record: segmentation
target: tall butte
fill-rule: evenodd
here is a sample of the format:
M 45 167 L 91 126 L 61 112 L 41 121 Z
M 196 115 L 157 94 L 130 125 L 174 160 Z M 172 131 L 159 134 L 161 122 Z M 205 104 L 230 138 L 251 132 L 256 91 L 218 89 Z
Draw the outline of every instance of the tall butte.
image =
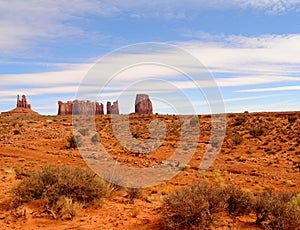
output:
M 16 108 L 12 110 L 6 112 L 2 112 L 2 114 L 13 114 L 30 115 L 37 115 L 39 114 L 31 109 L 31 105 L 28 103 L 25 95 L 22 95 L 21 100 L 19 94 L 17 97 L 17 101 Z
M 135 113 L 140 114 L 153 114 L 152 102 L 147 94 L 138 94 L 136 95 L 135 106 Z

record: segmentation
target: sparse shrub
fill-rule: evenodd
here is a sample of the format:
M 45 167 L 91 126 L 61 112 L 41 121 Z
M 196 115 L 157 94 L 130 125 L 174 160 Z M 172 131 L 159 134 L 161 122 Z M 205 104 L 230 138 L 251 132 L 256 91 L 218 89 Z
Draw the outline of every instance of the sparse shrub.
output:
M 208 203 L 203 196 L 199 196 L 198 194 L 193 191 L 192 187 L 183 187 L 183 188 L 170 194 L 164 199 L 163 210 L 163 219 L 165 224 L 167 228 L 172 229 L 179 229 L 183 226 L 193 226 L 204 227 L 208 225 L 208 219 L 207 215 L 208 209 Z
M 100 142 L 99 137 L 99 135 L 97 133 L 93 135 L 91 139 L 92 142 L 95 143 Z
M 82 144 L 82 142 L 80 136 L 76 135 L 71 135 L 73 136 L 68 137 L 67 142 L 68 140 L 69 146 L 67 147 L 75 149 L 81 146 Z
M 142 197 L 142 192 L 140 188 L 129 187 L 125 190 L 127 191 L 127 195 L 129 199 L 129 203 L 132 204 L 134 203 L 134 199 L 137 199 Z
M 242 191 L 244 190 L 239 189 L 233 185 L 228 185 L 223 189 L 225 200 L 226 205 L 225 207 L 228 212 L 228 214 L 235 217 L 240 215 L 249 214 L 251 210 L 253 202 L 253 196 L 248 192 Z
M 198 117 L 193 117 L 190 121 L 190 125 L 194 127 L 194 126 L 199 125 L 199 121 Z
M 232 140 L 235 145 L 240 145 L 243 141 L 243 136 L 242 136 L 238 134 L 235 135 L 231 138 Z
M 13 133 L 14 135 L 18 135 L 22 133 L 18 130 L 14 130 Z
M 174 192 L 169 194 L 164 200 L 162 209 L 162 213 L 166 227 L 172 229 L 178 229 L 182 227 L 189 226 L 196 226 L 201 228 L 201 229 L 213 224 L 216 218 L 216 214 L 222 210 L 223 202 L 222 192 L 220 188 L 216 186 L 205 184 L 196 183 L 196 184 L 189 186 L 184 187 Z
M 272 229 L 299 229 L 300 223 L 300 211 L 296 207 L 291 204 L 294 194 L 290 193 L 280 192 L 275 192 L 271 190 L 268 190 L 261 193 L 256 197 L 254 205 L 254 209 L 256 213 L 256 223 Z
M 298 116 L 294 115 L 290 115 L 289 117 L 288 115 L 288 121 L 289 123 L 293 123 L 297 120 Z
M 79 129 L 78 131 L 81 135 L 86 136 L 90 135 L 89 134 L 89 129 L 87 128 L 81 128 L 83 129 Z
M 178 166 L 181 171 L 188 170 L 190 167 L 190 165 L 186 164 L 181 164 Z
M 236 126 L 240 126 L 241 125 L 246 121 L 246 117 L 244 116 L 238 116 L 240 117 L 236 117 L 235 120 L 234 124 L 232 125 Z
M 258 137 L 264 134 L 264 129 L 260 127 L 255 127 L 250 130 L 250 135 L 252 135 L 254 137 Z
M 98 199 L 107 196 L 106 183 L 94 174 L 82 168 L 74 168 L 63 166 L 57 167 L 51 166 L 47 166 L 32 174 L 17 185 L 12 191 L 14 198 L 12 205 L 16 207 L 24 203 L 39 199 L 43 200 L 42 208 L 49 210 L 56 214 L 60 215 L 62 210 L 67 209 L 71 212 L 70 215 L 73 215 L 79 209 L 80 205 L 75 202 L 86 205 L 91 203 Z M 65 202 L 65 207 L 62 207 L 63 199 Z

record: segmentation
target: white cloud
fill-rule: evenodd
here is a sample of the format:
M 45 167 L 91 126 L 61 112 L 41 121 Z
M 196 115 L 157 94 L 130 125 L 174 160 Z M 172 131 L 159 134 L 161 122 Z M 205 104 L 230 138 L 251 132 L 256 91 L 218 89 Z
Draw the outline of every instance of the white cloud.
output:
M 188 0 L 184 1 L 180 0 L 151 0 L 153 1 L 142 0 L 138 1 L 130 0 L 122 1 L 124 0 L 109 0 L 110 6 L 114 6 L 114 9 L 118 9 L 113 13 L 128 13 L 131 17 L 136 18 L 155 18 L 176 19 L 189 18 L 199 14 L 206 10 L 215 10 L 222 11 L 230 9 L 251 9 L 258 10 L 264 12 L 268 14 L 281 14 L 288 11 L 293 10 L 298 10 L 300 5 L 300 0 L 230 0 L 212 0 L 208 1 L 204 0 Z
M 0 21 L 0 43 L 1 55 L 14 53 L 16 57 L 16 51 L 21 51 L 26 48 L 37 45 L 37 42 L 44 40 L 48 43 L 55 41 L 59 38 L 66 37 L 74 37 L 83 36 L 85 32 L 80 27 L 68 22 L 75 21 L 85 14 L 95 14 L 106 15 L 108 10 L 109 9 L 103 7 L 99 2 L 91 0 L 75 0 L 71 2 L 66 0 L 55 1 L 49 0 L 40 1 L 36 0 L 29 0 L 25 1 L 17 0 L 13 0 L 9 1 L 1 1 L 0 8 L 0 12 L 1 16 Z
M 250 89 L 242 90 L 237 90 L 236 92 L 264 92 L 281 91 L 300 91 L 300 85 L 297 85 L 293 86 L 287 86 L 277 87 L 261 88 Z
M 242 1 L 236 1 L 238 2 L 242 2 L 244 6 L 244 7 L 248 7 L 258 9 L 263 10 L 270 14 L 280 14 L 290 10 L 295 10 L 299 9 L 300 1 L 298 0 L 246 0 Z
M 178 45 L 184 48 L 195 56 L 210 70 L 214 72 L 225 72 L 251 74 L 287 74 L 300 74 L 300 34 L 290 34 L 288 35 L 263 35 L 256 37 L 234 36 L 215 36 L 215 40 L 212 42 L 199 41 L 189 42 L 179 42 Z
M 89 0 L 76 0 L 72 1 L 64 0 L 57 1 L 47 0 L 40 1 L 36 0 L 26 0 L 28 1 L 14 0 L 6 1 L 2 0 L 0 6 L 0 44 L 1 54 L 10 55 L 8 54 L 21 55 L 24 50 L 36 47 L 42 42 L 48 43 L 55 42 L 59 42 L 68 38 L 73 39 L 77 38 L 77 41 L 83 41 L 94 38 L 93 42 L 104 40 L 111 39 L 110 35 L 104 34 L 100 31 L 87 33 L 82 25 L 78 23 L 83 16 L 90 15 L 96 15 L 102 17 L 109 17 L 123 15 L 134 18 L 182 19 L 189 18 L 199 15 L 202 11 L 216 9 L 219 11 L 224 11 L 230 9 L 249 9 L 247 8 L 262 10 L 271 13 L 281 13 L 290 10 L 300 10 L 300 0 L 242 0 L 224 1 L 214 0 L 210 1 L 198 0 L 189 0 L 185 1 L 179 0 L 167 0 L 163 1 L 159 0 L 148 1 L 144 0 L 137 1 L 129 0 L 105 0 L 101 1 Z
M 299 84 L 300 76 L 300 34 L 292 34 L 279 36 L 275 35 L 264 35 L 256 37 L 234 36 L 223 36 L 219 37 L 215 36 L 213 42 L 201 41 L 181 42 L 175 43 L 180 47 L 188 51 L 196 57 L 213 73 L 226 73 L 228 77 L 219 77 L 215 79 L 219 87 L 229 87 L 252 86 L 253 89 L 245 89 L 234 92 L 241 93 L 252 93 L 277 91 L 300 90 Z M 22 93 L 29 95 L 56 95 L 60 94 L 74 96 L 77 92 L 80 83 L 93 64 L 81 64 L 56 63 L 51 64 L 56 67 L 57 71 L 28 74 L 0 74 L 1 79 L 0 84 L 1 89 L 0 94 L 0 98 L 9 98 Z M 157 80 L 164 79 L 171 82 L 174 86 L 184 90 L 194 89 L 198 87 L 191 82 L 185 81 L 183 77 L 178 76 L 179 72 L 172 68 L 165 66 L 159 65 L 159 61 L 170 59 L 175 63 L 187 64 L 185 67 L 193 74 L 199 73 L 199 66 L 193 64 L 188 66 L 187 62 L 182 62 L 180 55 L 175 55 L 171 52 L 162 52 L 153 54 L 143 53 L 133 55 L 126 53 L 122 56 L 115 56 L 108 60 L 106 58 L 105 69 L 118 71 L 114 68 L 122 59 L 129 60 L 138 60 L 141 62 L 150 58 L 155 61 L 155 57 L 159 57 L 158 61 L 158 65 L 148 63 L 145 65 L 138 65 L 120 72 L 115 79 L 113 83 L 106 86 L 106 91 L 102 94 L 103 98 L 115 98 L 132 83 L 147 77 L 151 77 Z M 158 90 L 165 91 L 170 89 L 156 83 L 158 85 L 152 85 L 153 90 Z M 96 85 L 84 89 L 87 93 L 99 90 Z M 210 83 L 204 80 L 199 82 L 200 87 L 211 87 Z M 101 79 L 103 75 L 100 72 L 93 80 Z M 282 83 L 287 83 L 295 86 L 287 86 L 277 87 Z M 149 88 L 149 84 L 144 87 Z M 272 84 L 277 83 L 276 87 Z

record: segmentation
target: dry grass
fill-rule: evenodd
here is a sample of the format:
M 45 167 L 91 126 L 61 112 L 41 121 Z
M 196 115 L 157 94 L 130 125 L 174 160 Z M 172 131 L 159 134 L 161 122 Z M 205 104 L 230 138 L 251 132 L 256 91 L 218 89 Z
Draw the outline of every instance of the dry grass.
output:
M 81 206 L 85 206 L 93 202 L 98 199 L 105 197 L 107 194 L 107 187 L 104 181 L 102 180 L 94 174 L 82 168 L 75 168 L 63 166 L 57 167 L 51 166 L 47 166 L 38 171 L 33 173 L 27 178 L 20 182 L 12 191 L 14 198 L 12 204 L 14 208 L 28 202 L 39 199 L 43 200 L 43 208 L 51 210 L 57 215 L 60 216 L 68 212 L 71 216 L 75 215 Z

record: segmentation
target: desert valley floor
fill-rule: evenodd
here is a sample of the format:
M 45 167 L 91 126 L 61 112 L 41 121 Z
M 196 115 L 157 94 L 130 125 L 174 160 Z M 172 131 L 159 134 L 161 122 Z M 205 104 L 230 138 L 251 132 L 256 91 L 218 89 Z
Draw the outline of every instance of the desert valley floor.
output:
M 126 189 L 120 189 L 102 201 L 102 205 L 88 207 L 79 215 L 67 220 L 54 220 L 50 215 L 34 216 L 35 212 L 39 209 L 39 199 L 22 205 L 21 210 L 25 215 L 17 215 L 18 210 L 10 209 L 10 203 L 13 198 L 11 191 L 14 186 L 27 177 L 26 172 L 36 171 L 47 165 L 64 165 L 88 168 L 77 149 L 68 148 L 68 137 L 72 136 L 72 116 L 42 116 L 0 115 L 0 229 L 147 229 L 162 229 L 161 205 L 165 196 L 182 187 L 197 181 L 206 181 L 217 184 L 232 184 L 238 187 L 256 194 L 267 188 L 282 191 L 300 191 L 300 111 L 291 113 L 253 113 L 227 114 L 227 127 L 225 139 L 220 152 L 214 163 L 206 172 L 200 173 L 198 169 L 209 140 L 210 130 L 210 116 L 203 115 L 199 116 L 201 134 L 199 138 L 197 149 L 190 163 L 184 167 L 180 173 L 169 181 L 157 186 L 141 189 L 141 195 L 129 203 Z M 162 145 L 151 154 L 135 154 L 121 146 L 113 134 L 109 115 L 96 116 L 96 125 L 100 140 L 110 154 L 122 164 L 138 168 L 147 167 L 159 164 L 168 158 L 177 147 L 180 139 L 180 122 L 178 116 L 168 115 L 131 115 L 130 118 L 132 135 L 141 140 L 149 138 L 148 126 L 151 120 L 158 119 L 164 122 L 167 128 L 167 135 Z M 220 229 L 260 229 L 255 223 L 255 218 L 242 216 L 234 220 L 228 218 L 223 220 Z

